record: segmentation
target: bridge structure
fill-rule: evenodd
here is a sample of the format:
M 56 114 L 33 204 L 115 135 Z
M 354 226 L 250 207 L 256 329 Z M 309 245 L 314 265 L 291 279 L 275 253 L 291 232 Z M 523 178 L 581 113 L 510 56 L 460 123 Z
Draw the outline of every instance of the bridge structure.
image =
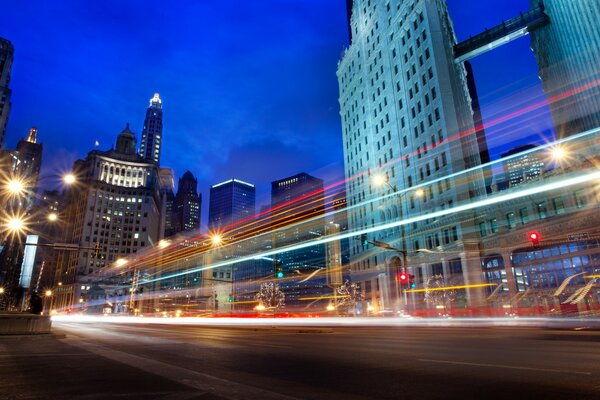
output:
M 550 23 L 550 19 L 545 12 L 543 3 L 541 1 L 538 6 L 528 11 L 501 23 L 494 27 L 461 42 L 454 46 L 455 63 L 461 63 L 499 47 L 512 41 L 527 35 L 531 32 Z

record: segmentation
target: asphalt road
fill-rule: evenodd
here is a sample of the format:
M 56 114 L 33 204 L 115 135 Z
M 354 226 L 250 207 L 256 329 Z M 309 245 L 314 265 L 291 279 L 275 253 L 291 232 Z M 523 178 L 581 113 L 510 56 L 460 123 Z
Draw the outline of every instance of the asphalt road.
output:
M 34 337 L 0 338 L 0 399 L 320 399 L 600 399 L 600 332 L 580 331 L 559 331 L 528 328 L 357 328 L 236 328 L 55 322 L 54 333 L 67 335 L 63 339 Z

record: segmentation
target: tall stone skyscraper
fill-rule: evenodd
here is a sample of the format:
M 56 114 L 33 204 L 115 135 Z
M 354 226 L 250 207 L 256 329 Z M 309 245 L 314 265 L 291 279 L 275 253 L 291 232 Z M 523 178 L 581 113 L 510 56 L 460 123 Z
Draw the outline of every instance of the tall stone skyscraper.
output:
M 27 138 L 21 139 L 18 143 L 16 148 L 18 155 L 19 162 L 17 166 L 17 175 L 26 182 L 28 189 L 27 202 L 26 207 L 29 208 L 32 206 L 36 196 L 37 190 L 37 186 L 41 167 L 43 146 L 39 143 L 37 143 L 37 128 L 32 127 L 29 132 Z
M 139 153 L 143 157 L 148 160 L 151 160 L 160 165 L 160 158 L 162 146 L 163 115 L 162 102 L 158 93 L 155 93 L 146 112 Z
M 102 287 L 97 286 L 99 276 L 117 267 L 119 258 L 133 256 L 143 248 L 158 242 L 162 237 L 161 215 L 162 205 L 159 191 L 157 167 L 155 163 L 144 159 L 136 153 L 135 137 L 128 125 L 117 137 L 116 148 L 105 151 L 96 150 L 90 151 L 85 159 L 76 161 L 72 169 L 78 180 L 66 193 L 67 203 L 64 220 L 68 222 L 64 227 L 64 243 L 77 243 L 84 251 L 58 251 L 53 304 L 56 309 L 63 310 L 76 306 L 82 301 L 90 301 L 90 308 L 100 308 L 107 300 L 113 304 L 113 313 L 126 311 L 129 292 L 126 281 L 131 282 L 131 273 L 117 276 L 112 283 Z
M 159 168 L 158 172 L 160 192 L 164 202 L 164 236 L 169 237 L 173 235 L 173 217 L 174 193 L 174 174 L 172 168 Z
M 225 228 L 231 224 L 236 222 L 253 216 L 255 212 L 255 186 L 237 179 L 231 179 L 224 182 L 211 186 L 210 193 L 209 216 L 208 226 L 210 230 L 219 230 Z
M 14 52 L 14 48 L 10 41 L 0 38 L 0 148 L 2 148 L 5 134 L 7 127 L 9 115 L 11 107 L 11 91 L 8 86 L 10 81 Z
M 544 10 L 551 22 L 531 33 L 531 45 L 536 57 L 543 88 L 548 98 L 553 120 L 559 137 L 567 136 L 600 126 L 600 53 L 600 30 L 597 25 L 600 18 L 600 2 L 592 0 L 543 0 Z M 531 7 L 537 6 L 541 0 L 531 0 Z
M 354 0 L 352 8 L 351 22 L 352 40 L 337 68 L 343 135 L 349 225 L 350 231 L 358 231 L 443 209 L 447 209 L 486 194 L 483 172 L 473 172 L 459 180 L 448 176 L 481 163 L 465 67 L 454 62 L 453 47 L 456 39 L 445 0 L 396 0 L 384 2 L 369 0 Z M 405 251 L 406 256 L 356 241 L 351 242 L 351 264 L 353 280 L 361 282 L 367 296 L 368 305 L 377 310 L 399 308 L 403 302 L 397 276 L 400 268 L 414 275 L 421 283 L 429 276 L 443 274 L 465 283 L 481 283 L 481 267 L 473 241 L 469 240 L 473 230 L 468 218 L 454 217 L 416 222 L 395 228 L 370 233 L 367 239 L 383 241 Z M 383 187 L 375 186 L 374 174 L 388 181 Z M 469 293 L 474 300 L 482 295 Z
M 200 225 L 201 209 L 201 195 L 197 190 L 197 180 L 190 171 L 186 171 L 179 180 L 177 193 L 174 200 L 173 207 L 173 233 L 178 233 L 184 231 L 191 231 L 199 229 Z

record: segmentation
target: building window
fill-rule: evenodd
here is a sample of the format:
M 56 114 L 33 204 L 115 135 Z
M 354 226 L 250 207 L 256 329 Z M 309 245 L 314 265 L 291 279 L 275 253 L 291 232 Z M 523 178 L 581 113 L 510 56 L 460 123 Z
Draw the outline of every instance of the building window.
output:
M 506 219 L 508 228 L 511 229 L 515 227 L 516 226 L 515 217 L 515 213 L 513 212 L 511 212 L 506 214 Z
M 553 204 L 553 207 L 556 215 L 563 214 L 565 211 L 564 207 L 564 203 L 562 197 L 557 197 L 552 200 Z
M 482 237 L 486 237 L 487 235 L 487 231 L 485 221 L 484 223 L 483 221 L 479 223 L 479 229 L 481 238 Z
M 490 224 L 490 228 L 492 233 L 496 233 L 498 232 L 498 228 L 497 219 L 495 218 L 491 218 L 489 222 Z
M 540 219 L 545 219 L 547 216 L 547 208 L 545 202 L 542 202 L 537 204 L 537 209 L 538 215 Z
M 575 204 L 577 208 L 581 208 L 585 206 L 586 204 L 586 200 L 584 194 L 584 189 L 581 189 L 574 192 L 574 194 Z
M 524 224 L 526 224 L 529 220 L 528 216 L 528 212 L 527 208 L 521 208 L 519 211 L 521 223 Z

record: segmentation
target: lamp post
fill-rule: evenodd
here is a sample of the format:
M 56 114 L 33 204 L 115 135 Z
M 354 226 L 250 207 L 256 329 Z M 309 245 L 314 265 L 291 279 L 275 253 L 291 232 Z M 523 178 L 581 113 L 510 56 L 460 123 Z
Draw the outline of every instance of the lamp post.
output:
M 404 210 L 402 201 L 404 196 L 410 193 L 417 197 L 422 197 L 426 194 L 423 189 L 419 188 L 413 192 L 407 191 L 399 193 L 396 187 L 390 184 L 388 178 L 381 174 L 375 174 L 372 179 L 376 186 L 387 186 L 391 191 L 397 195 L 399 208 L 399 218 L 403 220 L 404 214 Z M 407 262 L 408 264 L 407 248 L 405 234 L 405 227 L 403 223 L 401 226 L 401 237 L 402 249 L 395 248 L 384 242 L 374 241 L 374 245 L 402 254 L 402 273 L 408 273 L 408 269 Z M 401 285 L 398 279 L 398 275 L 399 271 L 395 270 L 394 274 L 397 308 L 399 308 Z M 406 291 L 404 291 L 404 306 L 408 307 L 408 301 L 406 295 Z

